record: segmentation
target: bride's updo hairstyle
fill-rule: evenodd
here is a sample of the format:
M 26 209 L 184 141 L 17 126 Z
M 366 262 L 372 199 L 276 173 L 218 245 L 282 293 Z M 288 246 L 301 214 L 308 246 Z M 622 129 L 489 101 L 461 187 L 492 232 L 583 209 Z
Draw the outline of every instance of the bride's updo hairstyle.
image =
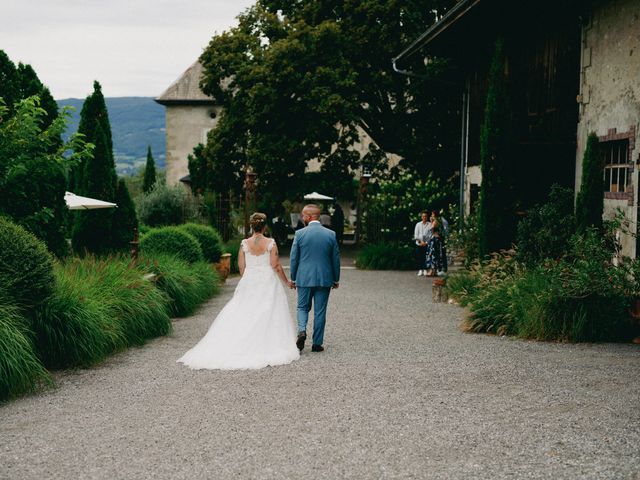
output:
M 262 232 L 266 225 L 267 221 L 267 217 L 264 213 L 255 212 L 250 217 L 250 226 L 254 232 Z

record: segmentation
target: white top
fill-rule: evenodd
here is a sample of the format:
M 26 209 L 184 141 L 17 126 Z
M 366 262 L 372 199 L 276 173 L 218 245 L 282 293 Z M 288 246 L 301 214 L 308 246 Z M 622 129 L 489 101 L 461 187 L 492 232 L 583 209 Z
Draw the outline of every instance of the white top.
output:
M 429 241 L 432 235 L 432 229 L 431 222 L 427 221 L 425 224 L 421 221 L 416 224 L 414 231 L 414 238 L 416 245 L 419 245 L 421 241 L 425 242 Z

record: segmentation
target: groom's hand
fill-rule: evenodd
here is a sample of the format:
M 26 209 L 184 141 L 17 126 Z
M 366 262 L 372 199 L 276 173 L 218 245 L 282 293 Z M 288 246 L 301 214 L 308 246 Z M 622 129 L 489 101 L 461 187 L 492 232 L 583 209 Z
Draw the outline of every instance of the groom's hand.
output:
M 338 289 L 339 287 L 339 282 L 334 282 L 332 286 L 332 289 Z
M 294 289 L 294 290 L 296 289 L 296 285 L 295 281 L 289 281 L 288 284 L 290 289 Z

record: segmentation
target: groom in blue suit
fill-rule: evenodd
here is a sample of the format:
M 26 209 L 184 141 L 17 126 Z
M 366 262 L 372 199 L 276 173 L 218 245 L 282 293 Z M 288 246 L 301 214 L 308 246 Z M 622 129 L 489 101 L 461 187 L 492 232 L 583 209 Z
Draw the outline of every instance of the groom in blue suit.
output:
M 340 258 L 335 232 L 322 226 L 319 220 L 321 209 L 315 205 L 306 205 L 302 211 L 302 219 L 306 227 L 296 231 L 290 255 L 290 287 L 296 289 L 298 294 L 297 309 L 298 335 L 296 345 L 301 352 L 304 347 L 309 313 L 313 302 L 314 312 L 314 319 L 312 352 L 323 352 L 323 341 L 327 306 L 330 290 L 339 287 L 340 273 Z

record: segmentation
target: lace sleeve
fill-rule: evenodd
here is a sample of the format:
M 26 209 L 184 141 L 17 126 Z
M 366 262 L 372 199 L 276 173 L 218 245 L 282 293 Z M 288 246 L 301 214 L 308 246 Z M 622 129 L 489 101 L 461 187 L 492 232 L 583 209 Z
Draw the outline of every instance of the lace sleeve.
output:
M 243 239 L 240 244 L 241 249 L 246 253 L 248 252 L 248 247 L 246 243 L 246 239 Z
M 267 250 L 270 252 L 271 252 L 275 244 L 275 239 L 271 239 L 271 240 L 267 246 Z

